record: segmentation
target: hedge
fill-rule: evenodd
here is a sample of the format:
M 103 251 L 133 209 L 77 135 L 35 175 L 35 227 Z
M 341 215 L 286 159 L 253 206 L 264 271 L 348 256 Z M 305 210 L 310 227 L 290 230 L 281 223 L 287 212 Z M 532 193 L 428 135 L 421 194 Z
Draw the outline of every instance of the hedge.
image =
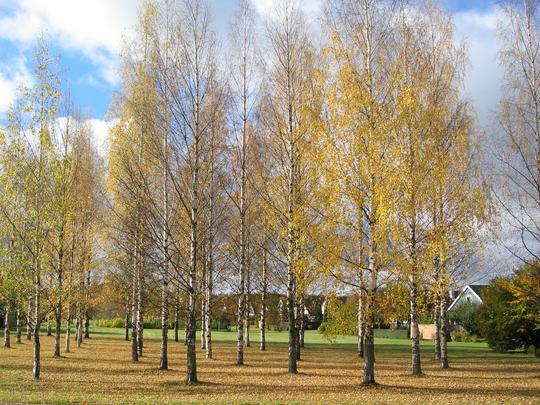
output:
M 99 327 L 114 328 L 123 328 L 125 320 L 122 318 L 114 318 L 112 319 L 97 319 L 93 321 L 95 325 Z M 161 321 L 158 317 L 154 319 L 148 319 L 144 321 L 144 329 L 161 329 Z M 229 328 L 228 322 L 225 320 L 219 320 L 213 319 L 210 327 L 214 330 L 228 330 Z M 179 329 L 184 330 L 184 321 L 182 318 L 179 322 Z M 200 319 L 197 323 L 197 329 L 201 329 L 201 324 Z M 174 328 L 174 324 L 171 322 L 169 326 L 170 330 Z

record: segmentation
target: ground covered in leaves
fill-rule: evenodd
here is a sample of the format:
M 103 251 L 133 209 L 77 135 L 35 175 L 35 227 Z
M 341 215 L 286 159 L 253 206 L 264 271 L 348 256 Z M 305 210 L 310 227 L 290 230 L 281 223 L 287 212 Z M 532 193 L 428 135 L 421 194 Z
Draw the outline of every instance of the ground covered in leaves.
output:
M 189 386 L 185 384 L 185 346 L 180 342 L 170 342 L 170 371 L 159 371 L 159 340 L 156 331 L 148 331 L 144 356 L 139 363 L 130 362 L 130 345 L 120 337 L 121 329 L 116 332 L 100 329 L 100 333 L 85 341 L 82 347 L 78 348 L 58 359 L 52 358 L 53 338 L 44 336 L 42 340 L 42 379 L 34 382 L 31 377 L 32 344 L 24 339 L 22 344 L 13 344 L 13 348 L 0 350 L 0 402 L 33 403 L 90 403 L 109 404 L 207 402 L 230 403 L 275 403 L 279 402 L 308 403 L 391 403 L 399 404 L 508 403 L 540 403 L 540 359 L 520 353 L 502 354 L 493 353 L 482 343 L 452 343 L 450 347 L 451 366 L 450 370 L 440 370 L 432 355 L 432 344 L 423 341 L 422 354 L 424 377 L 414 377 L 409 374 L 409 342 L 405 340 L 377 339 L 376 376 L 380 385 L 373 387 L 361 387 L 362 362 L 356 355 L 353 338 L 338 339 L 338 344 L 325 344 L 315 332 L 310 332 L 297 375 L 287 374 L 287 358 L 286 333 L 271 333 L 267 352 L 260 352 L 255 340 L 245 353 L 246 366 L 235 366 L 235 332 L 217 332 L 213 360 L 204 359 L 203 352 L 198 349 L 198 368 L 200 383 Z

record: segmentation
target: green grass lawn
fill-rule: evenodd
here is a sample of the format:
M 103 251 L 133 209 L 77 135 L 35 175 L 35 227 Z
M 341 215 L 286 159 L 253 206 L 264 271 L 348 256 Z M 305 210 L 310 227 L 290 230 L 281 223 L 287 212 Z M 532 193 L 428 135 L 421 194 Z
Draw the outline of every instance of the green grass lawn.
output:
M 104 336 L 123 338 L 125 333 L 124 328 L 118 328 L 96 327 L 92 326 L 90 332 Z M 212 330 L 212 338 L 216 341 L 236 341 L 237 337 L 237 333 L 234 327 L 229 331 L 220 330 L 222 331 Z M 276 331 L 266 331 L 266 341 L 269 343 L 286 343 L 288 340 L 288 333 L 285 331 L 280 332 Z M 305 336 L 305 342 L 309 344 L 328 344 L 324 337 L 315 330 L 307 330 Z M 161 329 L 144 329 L 144 337 L 161 339 Z M 340 336 L 336 339 L 338 344 L 356 344 L 356 337 L 352 336 Z M 259 329 L 255 328 L 250 328 L 250 341 L 259 344 L 260 334 Z M 174 337 L 173 331 L 169 329 L 169 339 Z M 200 339 L 200 330 L 197 330 L 197 338 Z M 179 335 L 182 340 L 183 337 L 183 329 Z
M 497 362 L 513 362 L 513 355 L 518 357 L 524 353 L 520 351 L 506 353 L 504 356 L 491 350 L 485 342 L 449 342 L 448 347 L 450 359 L 483 358 L 487 361 L 493 360 Z M 337 348 L 355 349 L 357 345 L 357 336 L 336 336 L 333 342 L 329 342 L 325 337 L 316 330 L 306 330 L 305 335 L 305 343 L 308 347 Z M 410 339 L 375 338 L 376 352 L 387 352 L 406 353 L 410 348 Z M 119 339 L 124 340 L 125 330 L 121 328 L 98 327 L 91 325 L 91 337 Z M 235 327 L 228 330 L 212 330 L 212 339 L 216 342 L 233 343 L 237 342 L 237 333 Z M 288 331 L 266 331 L 266 344 L 288 345 Z M 420 343 L 422 356 L 431 356 L 434 350 L 433 341 L 422 340 Z M 144 329 L 144 339 L 161 340 L 161 329 Z M 260 332 L 258 328 L 250 328 L 250 340 L 253 347 L 258 347 L 260 340 Z M 62 327 L 62 350 L 64 345 L 65 333 L 65 328 Z M 169 342 L 174 338 L 174 332 L 169 329 Z M 178 335 L 181 342 L 183 338 L 183 329 Z M 197 341 L 200 342 L 200 330 L 197 330 Z M 14 331 L 12 331 L 12 344 L 14 340 Z M 41 330 L 46 334 L 46 327 Z M 5 332 L 1 329 L 0 336 Z M 25 333 L 21 339 L 26 339 Z M 532 356 L 525 356 L 525 358 L 532 358 Z M 71 335 L 74 336 L 74 330 Z
M 205 359 L 203 351 L 197 346 L 197 364 L 200 383 L 193 385 L 184 384 L 186 356 L 184 343 L 174 341 L 170 332 L 169 371 L 159 371 L 160 329 L 146 329 L 144 355 L 139 362 L 131 362 L 129 342 L 124 341 L 124 329 L 91 327 L 91 336 L 79 349 L 73 343 L 71 353 L 63 353 L 61 358 L 52 358 L 54 338 L 42 335 L 42 379 L 34 382 L 31 377 L 32 345 L 24 335 L 22 344 L 12 343 L 13 348 L 0 350 L 0 403 L 86 403 L 90 404 L 205 403 L 340 403 L 445 404 L 491 404 L 495 403 L 524 404 L 540 403 L 540 359 L 519 352 L 502 354 L 491 351 L 485 343 L 467 343 L 453 342 L 449 344 L 450 369 L 442 371 L 433 356 L 433 343 L 428 341 L 421 341 L 423 376 L 419 378 L 410 375 L 410 341 L 405 339 L 376 339 L 376 376 L 379 386 L 370 388 L 361 386 L 363 360 L 356 355 L 356 336 L 339 336 L 335 344 L 326 342 L 317 331 L 306 331 L 306 344 L 297 376 L 287 373 L 287 332 L 267 332 L 267 351 L 261 352 L 258 347 L 259 330 L 251 329 L 251 347 L 245 348 L 245 366 L 235 366 L 236 332 L 214 331 L 214 359 Z
M 312 345 L 346 346 L 357 345 L 357 336 L 337 336 L 334 343 L 329 342 L 316 330 L 307 330 L 305 333 L 305 344 Z M 99 327 L 91 326 L 91 333 L 105 337 L 120 338 L 124 338 L 126 331 L 122 328 L 115 328 Z M 237 333 L 235 327 L 228 331 L 223 331 L 212 330 L 212 337 L 214 341 L 229 342 L 236 341 L 237 337 Z M 288 331 L 266 331 L 266 343 L 288 343 Z M 376 346 L 410 346 L 410 339 L 398 339 L 376 338 Z M 485 342 L 449 342 L 449 347 L 474 348 L 480 349 L 485 352 L 488 347 Z M 161 339 L 161 329 L 144 329 L 144 336 L 153 339 Z M 260 340 L 260 332 L 258 328 L 250 328 L 250 341 L 254 344 L 259 344 Z M 430 341 L 421 341 L 421 347 L 425 349 L 429 348 L 433 349 L 433 343 Z M 174 337 L 173 331 L 169 330 L 169 340 Z M 197 330 L 197 339 L 200 339 L 200 330 Z M 183 337 L 183 329 L 179 335 L 181 340 Z

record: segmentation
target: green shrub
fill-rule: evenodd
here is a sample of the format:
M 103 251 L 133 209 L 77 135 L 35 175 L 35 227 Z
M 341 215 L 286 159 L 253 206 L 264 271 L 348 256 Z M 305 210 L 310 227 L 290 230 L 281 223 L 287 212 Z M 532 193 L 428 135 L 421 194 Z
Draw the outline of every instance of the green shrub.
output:
M 480 309 L 478 316 L 479 326 L 482 334 L 486 339 L 489 346 L 497 352 L 504 352 L 524 347 L 525 337 L 522 318 L 517 316 L 512 304 L 514 297 L 504 286 L 504 279 L 496 279 L 492 284 L 485 289 L 483 293 L 483 299 L 484 303 Z
M 449 320 L 459 325 L 460 325 L 472 335 L 476 335 L 480 334 L 480 330 L 478 324 L 478 316 L 480 305 L 476 304 L 470 304 L 462 304 L 448 312 L 448 316 Z
M 327 304 L 327 309 L 328 313 L 325 321 L 319 325 L 318 331 L 322 334 L 327 341 L 331 342 L 335 342 L 335 337 L 341 335 L 356 335 L 358 326 L 357 319 L 357 304 L 354 300 L 348 299 L 344 302 L 339 298 L 332 295 L 328 297 Z
M 99 319 L 95 320 L 95 325 L 99 327 L 116 328 L 123 328 L 125 320 L 122 318 L 114 318 L 112 319 Z
M 407 332 L 409 332 L 405 329 L 374 329 L 374 336 L 377 338 L 403 339 L 408 339 Z
M 229 322 L 227 318 L 223 318 L 225 319 L 213 319 L 211 322 L 211 329 L 214 330 L 229 330 L 230 328 Z
M 143 324 L 145 329 L 160 329 L 161 327 L 161 319 L 157 318 L 150 318 L 152 319 L 148 319 L 144 320 Z
M 455 342 L 477 342 L 479 341 L 479 337 L 474 334 L 470 334 L 468 331 L 464 330 L 462 331 L 454 331 L 450 332 L 451 340 Z
M 500 352 L 517 349 L 525 349 L 532 345 L 536 347 L 540 347 L 540 292 L 538 288 L 538 281 L 540 277 L 540 261 L 529 265 L 525 265 L 521 268 L 516 270 L 513 275 L 507 277 L 494 279 L 491 283 L 483 292 L 483 304 L 478 315 L 479 326 L 482 334 L 491 348 Z
M 96 319 L 94 322 L 95 326 L 101 327 L 112 328 L 124 328 L 124 324 L 125 320 L 122 318 L 114 318 L 110 319 Z M 161 318 L 149 318 L 144 321 L 144 329 L 161 329 Z M 214 330 L 229 330 L 230 326 L 227 320 L 221 320 L 213 319 L 210 327 Z M 184 330 L 185 326 L 185 323 L 183 319 L 179 319 L 179 330 Z M 171 321 L 169 325 L 169 329 L 172 330 L 174 329 L 174 322 Z M 201 323 L 199 320 L 197 323 L 197 329 L 201 329 Z
M 406 339 L 408 338 L 406 329 L 374 329 L 374 337 L 377 338 L 402 339 Z M 333 326 L 332 324 L 327 322 L 322 322 L 317 331 L 324 336 L 328 336 L 328 328 Z M 352 336 L 356 335 L 357 331 L 351 332 L 353 331 L 348 331 L 347 335 Z
M 527 353 L 529 354 L 533 354 L 537 357 L 540 357 L 540 347 L 537 347 L 533 345 L 530 345 L 527 349 Z
M 459 331 L 455 330 L 455 331 L 450 332 L 451 340 L 454 342 L 463 342 L 468 338 L 469 334 L 467 331 Z

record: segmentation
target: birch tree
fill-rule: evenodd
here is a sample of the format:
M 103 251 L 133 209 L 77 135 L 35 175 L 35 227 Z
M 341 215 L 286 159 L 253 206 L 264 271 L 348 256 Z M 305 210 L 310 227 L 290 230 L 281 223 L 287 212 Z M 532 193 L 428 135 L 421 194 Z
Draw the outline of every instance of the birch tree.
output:
M 285 268 L 286 276 L 288 330 L 289 328 L 288 372 L 297 373 L 297 361 L 299 357 L 297 318 L 295 314 L 297 291 L 297 276 L 303 251 L 302 246 L 301 232 L 304 225 L 306 200 L 304 175 L 310 162 L 306 159 L 305 148 L 307 144 L 309 113 L 311 82 L 315 54 L 306 31 L 304 18 L 296 3 L 287 0 L 280 3 L 275 9 L 275 18 L 268 22 L 267 32 L 270 46 L 269 54 L 271 63 L 267 70 L 267 83 L 261 109 L 262 122 L 267 128 L 267 140 L 265 146 L 272 161 L 268 167 L 272 179 L 266 184 L 262 197 L 265 201 L 267 215 L 277 217 L 279 222 L 274 221 L 275 234 L 277 239 L 274 243 L 278 248 L 280 264 Z
M 238 212 L 238 229 L 239 235 L 236 239 L 238 246 L 238 298 L 237 321 L 238 336 L 237 341 L 237 365 L 244 365 L 244 347 L 245 343 L 244 328 L 250 320 L 245 316 L 249 311 L 247 280 L 248 280 L 248 218 L 251 201 L 250 194 L 248 187 L 250 182 L 248 177 L 253 170 L 252 164 L 249 160 L 249 149 L 254 140 L 254 128 L 253 121 L 254 109 L 257 97 L 260 75 L 256 68 L 257 59 L 256 48 L 256 15 L 248 0 L 242 0 L 234 18 L 229 36 L 231 45 L 230 64 L 230 83 L 232 104 L 231 109 L 231 118 L 233 129 L 232 162 L 232 175 L 233 179 L 239 178 L 235 192 L 231 193 L 232 201 Z
M 347 215 L 352 228 L 359 236 L 354 237 L 359 245 L 365 246 L 365 263 L 359 249 L 355 250 L 359 259 L 353 263 L 358 270 L 356 285 L 365 291 L 364 340 L 364 366 L 363 385 L 375 384 L 375 354 L 373 330 L 375 319 L 375 304 L 376 292 L 380 282 L 381 272 L 389 263 L 388 246 L 388 234 L 390 220 L 394 214 L 394 202 L 390 192 L 395 175 L 392 170 L 391 146 L 394 141 L 389 126 L 393 117 L 390 100 L 393 89 L 393 83 L 389 67 L 392 62 L 391 45 L 394 16 L 394 10 L 382 2 L 366 0 L 361 2 L 351 1 L 328 2 L 326 27 L 331 40 L 328 50 L 330 57 L 330 72 L 336 72 L 330 76 L 328 102 L 329 108 L 326 146 L 329 169 L 325 177 L 338 183 L 337 190 L 343 190 Z M 346 259 L 352 256 L 339 254 Z
M 35 50 L 33 71 L 36 81 L 35 86 L 23 90 L 19 103 L 14 106 L 8 116 L 8 131 L 21 140 L 25 152 L 19 155 L 23 159 L 19 162 L 27 169 L 23 189 L 25 193 L 29 193 L 32 202 L 27 205 L 25 214 L 30 222 L 30 229 L 23 234 L 21 229 L 17 230 L 18 237 L 23 244 L 30 258 L 30 271 L 33 281 L 33 329 L 33 379 L 40 379 L 41 361 L 40 329 L 42 320 L 42 282 L 47 262 L 47 234 L 52 208 L 50 200 L 49 177 L 53 152 L 54 126 L 59 96 L 59 66 L 57 60 L 50 55 L 45 40 L 41 39 Z M 14 226 L 10 212 L 15 212 L 14 207 L 3 205 L 4 218 Z M 11 195 L 9 188 L 14 185 L 6 184 L 6 193 Z
M 197 382 L 196 354 L 195 347 L 196 319 L 195 315 L 197 299 L 201 290 L 198 277 L 204 244 L 202 238 L 204 234 L 203 212 L 204 208 L 203 177 L 204 162 L 208 155 L 210 140 L 210 128 L 214 118 L 210 100 L 217 73 L 215 61 L 215 43 L 214 36 L 210 29 L 210 22 L 207 4 L 203 1 L 187 0 L 180 3 L 164 2 L 160 4 L 160 18 L 157 23 L 168 28 L 165 35 L 169 42 L 161 43 L 157 48 L 157 87 L 160 99 L 166 104 L 166 119 L 162 130 L 167 131 L 169 154 L 166 161 L 168 168 L 169 196 L 177 202 L 179 209 L 176 213 L 175 225 L 169 225 L 168 247 L 169 263 L 176 277 L 175 284 L 187 292 L 186 318 L 187 378 L 188 383 Z M 170 212 L 169 219 L 173 218 Z
M 486 199 L 479 175 L 477 163 L 480 159 L 475 146 L 473 121 L 468 111 L 468 106 L 461 96 L 465 58 L 463 47 L 455 45 L 451 17 L 428 1 L 417 8 L 401 7 L 396 66 L 399 76 L 395 101 L 397 115 L 395 123 L 396 138 L 399 148 L 395 151 L 400 173 L 396 180 L 399 193 L 397 208 L 397 242 L 400 247 L 396 253 L 397 267 L 407 277 L 410 296 L 411 361 L 413 375 L 421 374 L 418 322 L 419 292 L 428 283 L 432 268 L 435 272 L 437 295 L 435 306 L 444 334 L 437 330 L 441 352 L 441 364 L 444 369 L 448 367 L 446 344 L 447 321 L 446 316 L 446 295 L 452 281 L 453 268 L 463 266 L 470 256 L 470 250 L 478 241 L 478 231 L 481 227 Z M 437 248 L 430 246 L 432 241 Z

